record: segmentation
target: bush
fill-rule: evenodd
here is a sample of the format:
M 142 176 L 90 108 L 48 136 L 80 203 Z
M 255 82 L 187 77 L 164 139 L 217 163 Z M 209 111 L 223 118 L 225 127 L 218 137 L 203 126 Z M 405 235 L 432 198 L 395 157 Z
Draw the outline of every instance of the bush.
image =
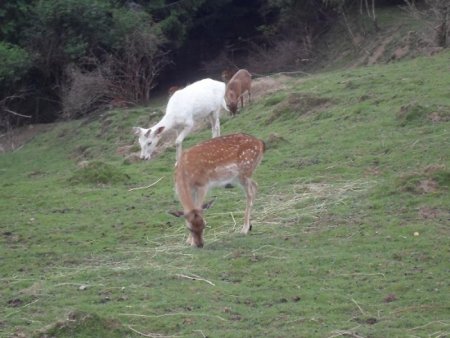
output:
M 10 44 L 6 43 L 0 41 L 0 60 L 2 60 L 0 63 L 0 82 L 4 85 L 8 85 L 21 80 L 23 76 L 27 73 L 31 65 L 31 61 L 29 56 L 27 52 L 23 49 L 15 45 Z
M 107 104 L 109 93 L 109 81 L 97 70 L 83 73 L 79 68 L 72 66 L 73 67 L 68 67 L 67 74 L 68 79 L 62 90 L 62 96 L 63 116 L 66 118 L 77 118 L 99 109 Z

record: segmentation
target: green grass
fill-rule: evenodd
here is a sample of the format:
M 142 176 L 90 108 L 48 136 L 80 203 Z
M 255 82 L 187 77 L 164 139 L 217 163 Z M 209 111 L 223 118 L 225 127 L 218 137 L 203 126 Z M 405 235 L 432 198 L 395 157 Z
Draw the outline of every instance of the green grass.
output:
M 211 191 L 218 199 L 205 216 L 208 223 L 204 249 L 187 247 L 184 222 L 168 215 L 166 211 L 179 208 L 172 181 L 175 153 L 172 147 L 150 162 L 129 163 L 116 153 L 117 147 L 135 142 L 130 127 L 149 123 L 151 108 L 109 112 L 92 119 L 55 124 L 52 131 L 39 135 L 18 151 L 0 156 L 0 282 L 0 337 L 38 336 L 87 337 L 160 335 L 190 337 L 332 337 L 343 336 L 384 337 L 429 337 L 450 335 L 449 239 L 450 123 L 450 78 L 448 71 L 450 53 L 385 65 L 330 72 L 303 78 L 290 78 L 285 89 L 255 102 L 235 118 L 223 117 L 221 133 L 248 132 L 265 140 L 270 145 L 254 177 L 260 188 L 253 213 L 253 230 L 248 236 L 240 235 L 245 198 L 240 188 Z M 183 143 L 186 148 L 210 137 L 209 129 L 191 134 Z M 129 191 L 155 182 L 164 177 L 150 188 Z M 79 164 L 84 161 L 95 164 L 80 169 Z

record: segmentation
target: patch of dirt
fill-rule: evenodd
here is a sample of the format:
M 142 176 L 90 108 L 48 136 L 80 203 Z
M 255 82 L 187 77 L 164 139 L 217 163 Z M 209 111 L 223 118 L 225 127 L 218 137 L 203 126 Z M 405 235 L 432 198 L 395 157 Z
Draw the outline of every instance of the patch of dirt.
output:
M 444 112 L 446 111 L 434 111 L 430 113 L 429 113 L 427 117 L 427 119 L 433 123 L 437 123 L 450 121 L 450 111 Z
M 384 298 L 384 302 L 387 303 L 389 303 L 397 300 L 397 296 L 394 294 L 390 294 L 388 295 Z
M 419 216 L 424 219 L 433 219 L 437 218 L 441 216 L 441 212 L 439 209 L 435 208 L 425 207 L 423 207 L 419 209 Z
M 15 129 L 12 130 L 4 134 L 0 135 L 0 154 L 16 150 L 23 146 L 37 135 L 44 132 L 49 131 L 53 126 L 49 124 L 36 124 L 34 125 L 30 125 Z
M 380 175 L 382 171 L 381 170 L 379 167 L 370 167 L 365 170 L 365 175 L 368 176 L 376 176 Z
M 367 64 L 370 65 L 376 64 L 382 57 L 385 53 L 386 49 L 386 46 L 394 39 L 394 35 L 390 35 L 381 41 L 381 42 L 375 49 L 372 53 L 372 54 L 368 59 Z
M 431 179 L 426 179 L 421 181 L 420 181 L 417 187 L 418 192 L 425 193 L 432 193 L 437 191 L 439 187 L 438 183 L 435 180 Z
M 12 299 L 8 301 L 8 307 L 19 307 L 23 305 L 23 301 L 21 299 L 17 298 L 13 299 Z

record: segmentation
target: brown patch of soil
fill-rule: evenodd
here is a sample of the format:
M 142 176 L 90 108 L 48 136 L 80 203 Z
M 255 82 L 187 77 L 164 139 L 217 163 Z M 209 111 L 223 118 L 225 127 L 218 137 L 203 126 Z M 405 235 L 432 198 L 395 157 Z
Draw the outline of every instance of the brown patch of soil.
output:
M 427 119 L 433 123 L 436 123 L 450 121 L 450 113 L 445 114 L 444 112 L 435 111 L 428 114 Z
M 426 179 L 421 181 L 420 181 L 417 187 L 417 190 L 422 193 L 429 193 L 436 192 L 438 189 L 438 184 L 435 180 L 431 179 Z
M 384 298 L 384 302 L 387 303 L 392 302 L 397 300 L 397 296 L 394 294 L 390 294 L 388 295 Z
M 433 219 L 438 218 L 441 214 L 441 213 L 438 209 L 434 208 L 427 207 L 423 207 L 419 209 L 419 216 L 424 219 Z
M 365 170 L 366 177 L 367 176 L 376 176 L 380 175 L 381 171 L 382 170 L 378 167 L 370 167 Z
M 17 298 L 13 299 L 12 299 L 8 301 L 8 306 L 11 307 L 18 307 L 22 305 L 23 303 L 23 301 L 21 299 Z
M 408 53 L 410 49 L 409 50 L 409 46 L 403 46 L 405 47 L 400 47 L 395 50 L 391 58 L 395 60 L 401 59 L 401 58 L 405 57 Z
M 383 40 L 382 40 L 381 44 L 377 47 L 369 58 L 367 63 L 368 65 L 372 65 L 376 63 L 381 59 L 385 52 L 386 48 L 387 45 L 393 40 L 394 36 L 392 35 L 390 36 L 389 36 Z

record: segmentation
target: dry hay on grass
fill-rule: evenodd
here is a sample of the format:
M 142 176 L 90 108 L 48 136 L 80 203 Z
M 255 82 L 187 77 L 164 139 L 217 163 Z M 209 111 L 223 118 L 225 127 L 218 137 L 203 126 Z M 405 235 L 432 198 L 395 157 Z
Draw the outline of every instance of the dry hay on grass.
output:
M 263 233 L 269 231 L 275 227 L 280 227 L 290 228 L 297 225 L 301 227 L 299 231 L 308 232 L 314 230 L 311 225 L 304 224 L 309 221 L 314 221 L 326 214 L 333 205 L 344 203 L 347 199 L 363 192 L 370 188 L 372 182 L 365 180 L 357 180 L 359 181 L 341 182 L 331 184 L 325 183 L 295 183 L 291 185 L 289 189 L 284 189 L 280 190 L 275 186 L 271 192 L 263 195 L 259 193 L 252 212 L 252 222 L 255 230 Z M 244 205 L 239 203 L 239 209 L 219 212 L 209 211 L 206 215 L 206 221 L 213 225 L 212 227 L 207 226 L 205 234 L 205 241 L 209 244 L 219 241 L 232 233 L 240 231 L 243 223 Z
M 291 226 L 299 224 L 302 219 L 311 220 L 315 220 L 328 211 L 331 206 L 342 203 L 347 199 L 366 190 L 370 187 L 370 181 L 359 180 L 358 181 L 344 182 L 331 184 L 325 183 L 298 183 L 291 185 L 289 190 L 278 191 L 276 190 L 269 194 L 267 194 L 261 202 L 262 206 L 262 210 L 255 212 L 255 221 L 262 224 L 280 226 Z
M 177 222 L 175 226 L 168 228 L 162 236 L 147 238 L 147 245 L 135 246 L 124 245 L 117 247 L 116 253 L 113 258 L 108 254 L 90 257 L 81 261 L 75 266 L 55 266 L 45 285 L 36 285 L 37 289 L 45 288 L 47 291 L 64 287 L 75 288 L 81 291 L 93 287 L 100 289 L 111 289 L 124 287 L 111 281 L 108 272 L 134 273 L 134 271 L 154 271 L 166 278 L 176 278 L 191 279 L 197 283 L 203 283 L 212 287 L 221 282 L 210 278 L 207 270 L 200 268 L 195 262 L 196 253 L 185 243 L 188 233 L 183 222 Z M 260 235 L 273 237 L 273 231 L 278 232 L 280 226 L 291 232 L 308 232 L 320 230 L 304 221 L 310 219 L 314 220 L 320 218 L 334 205 L 347 202 L 346 200 L 369 189 L 372 184 L 368 181 L 359 180 L 350 182 L 326 183 L 307 183 L 299 182 L 294 184 L 288 189 L 280 189 L 274 185 L 271 192 L 258 196 L 252 216 L 254 226 L 254 232 Z M 239 203 L 236 210 L 226 210 L 219 212 L 207 212 L 206 219 L 209 224 L 205 233 L 206 250 L 215 243 L 225 243 L 225 239 L 240 231 L 243 223 L 243 204 Z M 289 250 L 268 245 L 252 249 L 247 255 L 256 255 L 261 258 L 283 259 Z M 80 284 L 72 282 L 82 275 L 85 280 L 88 275 L 97 276 L 90 279 L 90 284 Z M 37 290 L 33 289 L 27 292 L 34 294 Z M 127 287 L 140 287 L 139 284 Z M 234 254 L 230 252 L 226 256 Z

